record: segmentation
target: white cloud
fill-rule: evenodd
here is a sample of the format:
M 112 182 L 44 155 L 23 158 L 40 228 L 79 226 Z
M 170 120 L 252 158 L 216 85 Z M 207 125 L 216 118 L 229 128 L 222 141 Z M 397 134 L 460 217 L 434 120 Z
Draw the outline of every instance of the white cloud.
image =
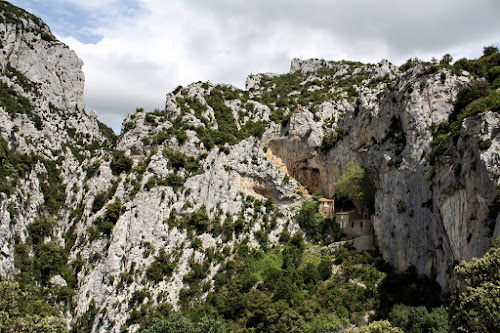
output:
M 480 56 L 483 46 L 500 42 L 500 2 L 493 0 L 470 1 L 466 0 L 418 1 L 395 0 L 380 2 L 369 0 L 335 1 L 319 0 L 253 0 L 172 0 L 167 2 L 162 0 L 64 0 L 70 2 L 95 19 L 98 24 L 88 24 L 94 34 L 103 36 L 96 44 L 83 44 L 60 29 L 55 32 L 85 61 L 87 109 L 96 109 L 103 120 L 118 130 L 119 120 L 139 106 L 150 109 L 163 107 L 165 94 L 180 84 L 185 85 L 198 80 L 231 83 L 242 88 L 247 74 L 261 72 L 287 72 L 292 57 L 309 58 L 344 59 L 377 62 L 384 58 L 396 63 L 401 63 L 408 58 L 417 56 L 424 59 L 439 58 L 446 53 L 451 53 L 455 58 Z M 53 0 L 54 6 L 63 0 Z

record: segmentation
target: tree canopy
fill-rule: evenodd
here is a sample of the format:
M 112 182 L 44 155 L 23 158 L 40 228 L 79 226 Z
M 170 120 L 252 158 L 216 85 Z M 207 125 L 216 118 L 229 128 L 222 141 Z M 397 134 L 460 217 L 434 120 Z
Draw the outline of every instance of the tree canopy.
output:
M 456 276 L 463 282 L 462 291 L 455 294 L 450 309 L 450 324 L 453 330 L 457 332 L 500 332 L 500 238 L 497 238 L 483 257 L 479 258 L 474 258 L 469 262 L 462 262 L 455 269 Z
M 346 169 L 342 175 L 337 180 L 334 185 L 337 195 L 345 196 L 351 198 L 359 212 L 363 212 L 367 209 L 370 209 L 373 205 L 375 192 L 375 188 L 367 170 L 359 164 L 351 160 L 347 165 Z

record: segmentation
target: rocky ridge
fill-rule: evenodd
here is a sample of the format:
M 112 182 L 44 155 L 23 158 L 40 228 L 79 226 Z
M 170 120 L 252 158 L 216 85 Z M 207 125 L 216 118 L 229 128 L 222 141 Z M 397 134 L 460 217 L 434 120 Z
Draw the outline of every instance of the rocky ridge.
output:
M 75 278 L 74 315 L 67 315 L 77 327 L 92 314 L 89 324 L 93 332 L 119 332 L 124 325 L 132 332 L 139 327 L 134 319 L 146 304 L 153 306 L 166 302 L 175 307 L 204 298 L 213 286 L 216 270 L 244 246 L 259 249 L 277 244 L 280 232 L 300 230 L 293 218 L 303 200 L 316 196 L 335 197 L 335 183 L 351 160 L 369 170 L 375 187 L 374 228 L 378 246 L 386 260 L 401 272 L 413 265 L 419 273 L 434 277 L 443 288 L 454 288 L 451 271 L 456 262 L 484 254 L 492 239 L 500 235 L 499 217 L 490 215 L 489 205 L 497 198 L 500 170 L 499 113 L 487 111 L 462 119 L 454 135 L 439 133 L 439 126 L 453 117 L 453 102 L 461 86 L 474 80 L 470 73 L 419 61 L 398 68 L 385 60 L 377 64 L 293 59 L 289 74 L 260 74 L 248 76 L 245 91 L 228 85 L 197 82 L 167 94 L 165 109 L 147 113 L 142 109 L 126 117 L 117 144 L 95 116 L 84 113 L 82 64 L 75 54 L 53 37 L 44 23 L 22 11 L 12 18 L 3 7 L 4 22 L 0 24 L 3 52 L 0 57 L 2 89 L 10 94 L 2 99 L 0 130 L 9 154 L 32 155 L 27 171 L 16 174 L 2 163 L 2 176 L 14 190 L 2 189 L 0 206 L 2 253 L 0 275 L 9 276 L 23 269 L 15 264 L 16 246 L 28 245 L 33 238 L 28 229 L 43 217 L 58 221 L 54 233 L 44 236 L 62 247 L 68 244 L 68 260 Z M 63 197 L 55 197 L 45 188 L 55 176 L 62 181 Z M 56 271 L 48 273 L 49 284 L 68 285 L 70 277 Z M 190 283 L 198 273 L 199 285 Z

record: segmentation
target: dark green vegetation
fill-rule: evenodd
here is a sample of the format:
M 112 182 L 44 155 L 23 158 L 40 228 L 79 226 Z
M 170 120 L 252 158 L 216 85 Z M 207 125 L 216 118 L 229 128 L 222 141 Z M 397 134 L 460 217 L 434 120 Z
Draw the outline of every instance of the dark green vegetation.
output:
M 16 238 L 14 262 L 18 273 L 15 277 L 16 281 L 5 280 L 0 282 L 0 331 L 5 332 L 67 332 L 66 327 L 65 310 L 72 308 L 72 298 L 75 294 L 76 278 L 73 270 L 68 264 L 69 252 L 74 243 L 75 235 L 70 230 L 65 237 L 66 246 L 62 247 L 54 240 L 56 221 L 43 217 L 28 225 L 28 237 L 24 245 L 17 236 Z M 62 276 L 68 285 L 55 285 L 50 282 L 54 276 Z
M 339 140 L 341 140 L 346 134 L 346 130 L 342 127 L 340 127 L 336 129 L 331 131 L 326 132 L 322 140 L 321 148 L 321 151 L 326 152 L 333 148 Z
M 458 331 L 498 331 L 498 241 L 481 260 L 457 266 L 456 273 L 463 281 L 465 289 L 442 302 L 440 288 L 430 279 L 418 276 L 412 268 L 402 274 L 394 274 L 377 252 L 357 252 L 348 245 L 333 247 L 327 246 L 340 238 L 339 225 L 333 220 L 323 218 L 318 212 L 318 202 L 305 201 L 293 219 L 304 233 L 291 234 L 287 224 L 279 236 L 279 244 L 272 241 L 282 215 L 271 199 L 260 200 L 247 196 L 239 213 L 227 216 L 219 206 L 208 212 L 207 207 L 187 200 L 184 207 L 176 207 L 163 222 L 163 227 L 184 233 L 182 244 L 165 243 L 156 249 L 144 239 L 142 257 L 149 260 L 143 267 L 123 258 L 123 270 L 103 283 L 116 287 L 117 293 L 134 290 L 130 298 L 112 306 L 125 308 L 129 316 L 122 330 L 138 324 L 143 332 L 335 332 L 358 326 L 365 332 L 446 332 L 450 329 Z M 19 189 L 20 182 L 36 169 L 44 202 L 36 219 L 26 226 L 26 234 L 16 235 L 12 242 L 15 252 L 16 281 L 0 281 L 0 331 L 23 332 L 64 332 L 64 316 L 72 310 L 78 273 L 86 274 L 104 254 L 92 253 L 87 263 L 77 254 L 74 262 L 68 263 L 74 242 L 104 244 L 103 251 L 108 250 L 115 225 L 132 198 L 142 189 L 160 194 L 162 204 L 174 205 L 176 199 L 193 197 L 186 180 L 213 166 L 205 160 L 206 155 L 190 156 L 175 150 L 176 144 L 183 145 L 195 134 L 207 149 L 219 148 L 221 153 L 229 154 L 229 146 L 248 138 L 261 138 L 272 121 L 285 135 L 292 116 L 304 107 L 313 112 L 315 121 L 319 121 L 322 102 L 350 101 L 354 114 L 360 112 L 361 86 L 379 90 L 378 98 L 394 88 L 388 75 L 375 78 L 372 73 L 375 66 L 349 62 L 338 62 L 313 74 L 294 73 L 277 76 L 262 76 L 259 88 L 248 92 L 221 85 L 202 84 L 203 98 L 189 97 L 188 89 L 179 87 L 173 92 L 178 109 L 170 111 L 137 112 L 155 134 L 141 138 L 146 147 L 139 147 L 135 164 L 125 151 L 116 150 L 117 137 L 105 124 L 97 123 L 106 140 L 98 142 L 71 127 L 65 128 L 69 140 L 63 145 L 84 168 L 86 182 L 100 176 L 108 161 L 112 172 L 110 185 L 95 194 L 93 202 L 66 197 L 66 185 L 61 182 L 62 152 L 52 152 L 52 157 L 20 153 L 2 139 L 0 143 L 0 196 L 8 201 L 8 213 L 15 222 L 25 194 Z M 423 76 L 440 72 L 440 80 L 445 83 L 448 70 L 458 74 L 463 69 L 475 74 L 478 79 L 461 88 L 448 123 L 434 126 L 432 165 L 457 131 L 461 122 L 486 110 L 498 111 L 499 64 L 498 49 L 488 47 L 480 60 L 460 60 L 453 66 L 451 56 L 445 55 L 439 64 L 424 64 Z M 4 73 L 19 88 L 0 83 L 0 104 L 12 118 L 28 117 L 39 131 L 47 120 L 38 117 L 35 102 L 39 87 L 7 63 Z M 374 187 L 369 171 L 356 163 L 349 163 L 335 185 L 338 193 L 354 203 L 360 212 L 373 210 Z M 179 263 L 184 253 L 191 250 L 193 254 L 187 261 L 188 270 L 181 276 L 183 284 L 179 297 L 180 311 L 174 312 L 164 292 L 156 293 L 157 286 L 166 284 L 184 268 Z M 325 119 L 323 127 L 326 131 L 321 147 L 323 157 L 348 134 L 348 129 L 338 125 L 339 119 Z M 91 332 L 95 317 L 104 316 L 104 308 L 92 301 L 88 310 L 73 325 L 73 332 Z M 169 172 L 143 179 L 160 144 Z M 85 207 L 90 207 L 85 213 L 98 214 L 99 218 L 89 218 L 90 226 L 77 241 L 75 224 L 82 219 Z M 3 19 L 18 26 L 25 25 L 15 16 L 23 13 L 5 13 L 8 3 L 0 2 Z M 490 218 L 498 216 L 500 198 L 498 194 L 489 207 Z M 482 150 L 490 149 L 492 142 L 488 138 L 472 140 Z M 220 239 L 223 243 L 206 248 L 206 234 Z M 400 69 L 408 73 L 423 62 L 411 60 Z M 72 226 L 61 241 L 60 233 L 68 215 Z M 269 120 L 258 115 L 262 108 L 262 103 L 272 111 Z M 401 154 L 395 154 L 390 166 L 398 167 L 403 163 Z M 406 204 L 399 200 L 396 211 L 401 214 L 407 212 Z M 123 134 L 133 129 L 135 120 L 125 123 Z M 50 105 L 50 111 L 65 117 L 65 111 Z M 82 185 L 83 198 L 88 193 L 91 181 Z M 417 88 L 407 84 L 403 91 L 410 94 Z M 40 31 L 41 39 L 52 40 L 51 35 Z M 67 285 L 53 284 L 63 278 Z M 210 273 L 214 266 L 217 271 L 213 279 Z M 175 196 L 166 197 L 165 193 L 172 190 Z M 495 295 L 493 301 L 484 295 Z M 252 163 L 259 164 L 256 156 Z
M 368 170 L 356 162 L 351 161 L 346 165 L 346 169 L 334 184 L 338 196 L 342 196 L 350 198 L 356 206 L 358 212 L 373 211 L 375 191 L 374 183 Z
M 372 252 L 359 253 L 348 247 L 328 248 L 306 245 L 301 234 L 295 234 L 281 247 L 260 251 L 249 248 L 243 243 L 236 248 L 234 256 L 223 263 L 215 277 L 214 290 L 209 292 L 204 302 L 198 300 L 204 287 L 205 270 L 201 264 L 194 264 L 191 272 L 184 278 L 190 289 L 181 293 L 182 311 L 176 313 L 165 307 L 142 317 L 139 321 L 148 333 L 159 332 L 172 332 L 180 327 L 189 332 L 204 332 L 200 327 L 208 322 L 215 332 L 285 332 L 338 332 L 352 325 L 365 326 L 364 316 L 373 310 L 389 319 L 390 323 L 375 322 L 370 328 L 380 325 L 399 327 L 408 332 L 448 332 L 447 312 L 439 300 L 440 289 L 428 279 L 418 277 L 411 270 L 402 275 L 393 274 L 385 265 L 379 254 Z M 336 268 L 336 274 L 332 273 L 333 264 Z
M 450 324 L 453 330 L 457 332 L 500 332 L 500 272 L 499 268 L 500 258 L 500 237 L 492 242 L 491 247 L 483 257 L 478 259 L 474 258 L 468 263 L 463 262 L 455 268 L 455 272 L 460 280 L 463 282 L 464 291 L 453 295 L 450 307 Z
M 110 164 L 110 167 L 114 175 L 118 175 L 124 172 L 126 173 L 130 171 L 132 167 L 132 159 L 126 156 L 124 151 L 115 151 L 112 156 L 112 160 Z
M 472 60 L 462 59 L 457 60 L 453 65 L 447 66 L 454 72 L 459 73 L 464 70 L 472 74 L 474 78 L 469 84 L 461 86 L 454 102 L 454 108 L 447 122 L 432 125 L 431 129 L 433 132 L 434 140 L 430 143 L 433 148 L 431 154 L 427 158 L 431 165 L 435 165 L 437 157 L 446 154 L 447 150 L 456 143 L 459 137 L 461 127 L 464 120 L 482 113 L 486 111 L 500 112 L 500 94 L 497 90 L 500 86 L 500 54 L 496 48 L 492 47 L 485 47 L 484 55 L 481 58 Z M 478 144 L 481 150 L 488 149 L 491 144 L 488 143 L 489 139 L 478 139 L 476 144 Z
M 66 322 L 61 311 L 54 306 L 55 298 L 52 294 L 44 291 L 40 288 L 33 285 L 22 286 L 17 282 L 5 280 L 0 282 L 0 332 L 44 332 L 63 333 L 68 332 L 66 328 Z
M 332 242 L 340 240 L 341 234 L 340 228 L 334 219 L 325 219 L 319 212 L 319 202 L 305 201 L 296 217 L 296 220 L 309 241 L 316 242 L 322 241 L 323 243 L 328 244 Z
M 45 171 L 37 173 L 40 183 L 40 187 L 44 197 L 44 204 L 41 210 L 53 214 L 54 214 L 62 208 L 65 200 L 65 185 L 60 182 L 60 171 L 58 167 L 57 162 L 34 154 L 22 154 L 13 149 L 9 149 L 8 144 L 3 138 L 0 138 L 0 191 L 8 195 L 14 194 L 19 184 L 20 179 L 26 178 L 36 165 L 43 165 Z
M 499 305 L 498 262 L 500 258 L 500 239 L 496 240 L 483 258 L 473 260 L 469 263 L 461 263 L 455 270 L 465 287 L 463 291 L 456 291 L 442 306 L 439 286 L 429 278 L 417 276 L 412 268 L 402 274 L 396 274 L 391 271 L 376 252 L 357 253 L 347 246 L 331 249 L 305 246 L 301 234 L 295 234 L 284 246 L 263 252 L 250 249 L 243 244 L 238 248 L 233 260 L 227 260 L 221 267 L 215 277 L 214 291 L 208 293 L 206 300 L 201 303 L 190 297 L 185 300 L 180 312 L 174 312 L 166 306 L 141 319 L 146 333 L 173 332 L 180 329 L 189 332 L 285 332 L 341 332 L 352 324 L 363 327 L 361 332 L 437 333 L 442 332 L 497 332 L 500 328 Z M 185 277 L 193 287 L 205 277 L 201 266 Z M 371 324 L 366 324 L 363 318 L 367 312 L 375 309 Z M 336 265 L 336 273 L 332 275 L 332 265 Z

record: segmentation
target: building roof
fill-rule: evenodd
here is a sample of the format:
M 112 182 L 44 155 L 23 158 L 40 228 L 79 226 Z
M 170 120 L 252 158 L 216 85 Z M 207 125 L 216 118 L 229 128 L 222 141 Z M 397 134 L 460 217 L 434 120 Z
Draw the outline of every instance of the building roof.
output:
M 320 202 L 332 202 L 335 200 L 326 198 L 322 198 L 321 197 Z
M 348 215 L 355 214 L 356 212 L 355 210 L 351 210 L 349 211 L 341 212 L 337 212 L 336 215 Z

